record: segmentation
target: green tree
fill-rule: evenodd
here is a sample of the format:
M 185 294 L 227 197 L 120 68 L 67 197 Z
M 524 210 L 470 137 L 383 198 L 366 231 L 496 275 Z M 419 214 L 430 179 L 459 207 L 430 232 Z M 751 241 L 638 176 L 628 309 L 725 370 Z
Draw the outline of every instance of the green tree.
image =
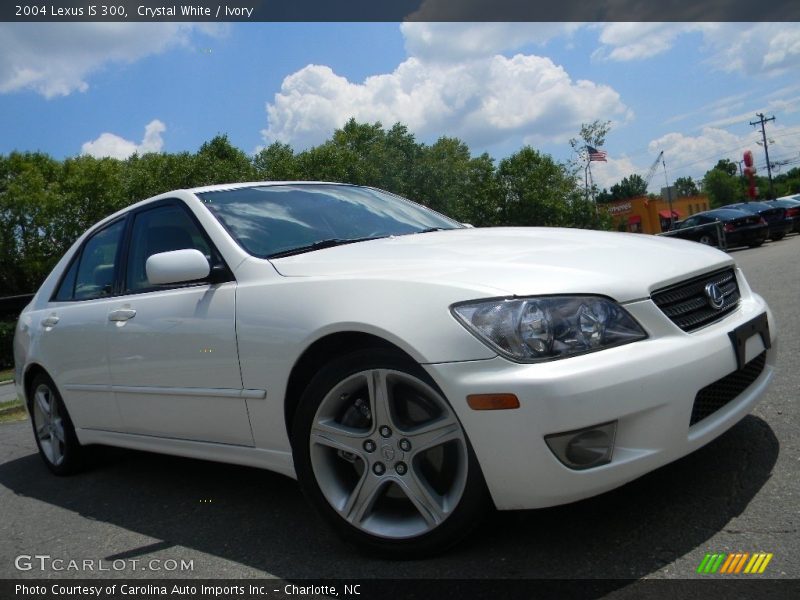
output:
M 639 197 L 646 195 L 647 191 L 647 185 L 643 178 L 636 173 L 624 178 L 618 183 L 612 186 L 610 190 L 613 200 L 621 200 Z
M 278 142 L 274 142 L 269 146 L 263 149 L 254 157 L 253 162 L 256 173 L 257 180 L 274 181 L 288 181 L 300 179 L 298 162 L 293 150 L 289 145 Z
M 776 194 L 778 197 L 790 195 L 800 194 L 800 168 L 796 167 L 773 177 Z
M 591 146 L 595 148 L 602 147 L 605 143 L 605 139 L 611 129 L 611 121 L 607 121 L 594 120 L 592 123 L 582 123 L 578 136 L 570 139 L 569 143 L 574 155 L 569 164 L 576 171 L 584 167 L 585 161 L 585 146 Z
M 124 162 L 123 177 L 124 194 L 127 203 L 132 203 L 159 194 L 173 190 L 194 187 L 195 183 L 194 170 L 195 172 L 194 155 L 186 152 L 172 154 L 164 153 L 149 153 L 142 155 L 135 154 Z
M 717 163 L 713 168 L 713 169 L 721 171 L 726 174 L 730 176 L 736 175 L 738 169 L 736 163 L 728 159 L 720 159 Z
M 569 203 L 580 196 L 574 177 L 570 174 L 567 167 L 554 161 L 550 156 L 539 152 L 529 146 L 525 147 L 500 162 L 497 174 L 498 180 L 503 196 L 500 211 L 501 223 L 507 225 L 534 226 L 556 226 L 568 224 Z
M 19 294 L 31 291 L 39 285 L 56 261 L 61 247 L 57 241 L 55 220 L 62 205 L 58 179 L 61 171 L 61 165 L 44 153 L 13 153 L 0 157 L 0 251 L 4 259 L 0 262 L 0 296 Z
M 419 190 L 417 200 L 437 211 L 455 216 L 464 197 L 468 191 L 470 163 L 471 158 L 469 149 L 465 143 L 456 138 L 442 137 L 432 145 L 421 150 L 416 173 L 416 185 Z
M 232 146 L 226 135 L 217 135 L 211 140 L 203 144 L 200 149 L 194 157 L 191 180 L 193 186 L 198 186 L 225 183 L 249 181 L 255 179 L 256 172 L 251 160 L 244 152 Z
M 678 197 L 690 197 L 698 195 L 699 191 L 697 185 L 690 176 L 688 177 L 680 177 L 676 179 L 674 185 L 677 191 Z
M 59 211 L 54 217 L 55 232 L 53 240 L 60 252 L 64 252 L 80 234 L 93 224 L 129 204 L 124 192 L 123 163 L 119 160 L 108 158 L 97 159 L 88 155 L 65 159 L 61 173 Z
M 735 176 L 729 174 L 723 169 L 719 169 L 715 167 L 708 171 L 704 176 L 702 186 L 704 191 L 709 197 L 711 206 L 715 208 L 728 204 L 740 201 L 742 196 L 742 188 L 741 184 Z

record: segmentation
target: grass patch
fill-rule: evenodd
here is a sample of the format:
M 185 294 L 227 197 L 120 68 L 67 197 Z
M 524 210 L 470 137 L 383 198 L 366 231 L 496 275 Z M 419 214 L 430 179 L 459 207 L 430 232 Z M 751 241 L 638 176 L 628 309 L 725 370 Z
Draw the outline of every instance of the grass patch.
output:
M 13 400 L 0 403 L 0 423 L 19 421 L 27 419 L 27 414 L 21 401 L 18 398 Z
M 8 401 L 0 402 L 0 412 L 10 408 L 17 406 L 22 406 L 22 401 L 18 398 Z
M 8 381 L 13 381 L 14 375 L 14 370 L 10 368 L 8 369 L 4 369 L 0 370 L 0 384 Z

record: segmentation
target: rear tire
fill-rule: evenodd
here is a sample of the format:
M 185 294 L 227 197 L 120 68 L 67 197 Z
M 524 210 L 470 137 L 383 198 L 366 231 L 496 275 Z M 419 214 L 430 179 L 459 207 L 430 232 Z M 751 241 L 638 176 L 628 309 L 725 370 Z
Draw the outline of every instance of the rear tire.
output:
M 419 558 L 441 552 L 466 536 L 480 521 L 490 502 L 481 470 L 461 424 L 437 386 L 423 368 L 398 352 L 378 348 L 355 352 L 331 361 L 316 374 L 302 395 L 292 427 L 293 458 L 298 479 L 307 498 L 339 535 L 370 555 L 398 559 Z
M 702 244 L 711 246 L 715 246 L 717 245 L 716 241 L 712 235 L 708 234 L 705 234 L 701 235 L 698 241 Z
M 76 473 L 85 466 L 85 452 L 75 433 L 74 427 L 60 394 L 51 378 L 42 372 L 34 378 L 30 386 L 28 406 L 34 435 L 40 456 L 50 471 L 60 476 Z

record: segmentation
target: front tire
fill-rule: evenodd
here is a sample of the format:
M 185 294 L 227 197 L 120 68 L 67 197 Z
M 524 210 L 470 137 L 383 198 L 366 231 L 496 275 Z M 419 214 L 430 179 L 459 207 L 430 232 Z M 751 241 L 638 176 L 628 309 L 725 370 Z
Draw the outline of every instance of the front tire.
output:
M 769 237 L 773 241 L 778 241 L 782 240 L 785 236 L 787 234 L 783 233 L 777 233 Z
M 36 376 L 31 384 L 28 405 L 35 439 L 41 457 L 48 469 L 57 475 L 68 475 L 80 471 L 84 465 L 84 450 L 77 438 L 72 422 L 58 390 L 50 377 L 42 373 Z
M 488 505 L 488 494 L 479 466 L 459 420 L 429 375 L 417 364 L 395 351 L 372 349 L 346 355 L 327 364 L 316 374 L 303 394 L 293 424 L 292 438 L 295 467 L 300 484 L 312 504 L 340 535 L 363 550 L 389 558 L 416 558 L 437 553 L 456 543 L 475 527 Z

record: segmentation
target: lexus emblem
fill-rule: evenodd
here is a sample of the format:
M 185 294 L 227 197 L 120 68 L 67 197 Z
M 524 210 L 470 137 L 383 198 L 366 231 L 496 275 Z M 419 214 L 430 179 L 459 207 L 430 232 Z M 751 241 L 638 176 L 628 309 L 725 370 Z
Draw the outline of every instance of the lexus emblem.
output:
M 719 286 L 715 283 L 708 283 L 705 287 L 705 293 L 707 297 L 709 305 L 716 310 L 721 309 L 724 303 L 724 295 Z
M 383 457 L 387 462 L 391 462 L 395 456 L 395 452 L 393 448 L 389 445 L 384 445 L 381 449 L 381 453 Z

